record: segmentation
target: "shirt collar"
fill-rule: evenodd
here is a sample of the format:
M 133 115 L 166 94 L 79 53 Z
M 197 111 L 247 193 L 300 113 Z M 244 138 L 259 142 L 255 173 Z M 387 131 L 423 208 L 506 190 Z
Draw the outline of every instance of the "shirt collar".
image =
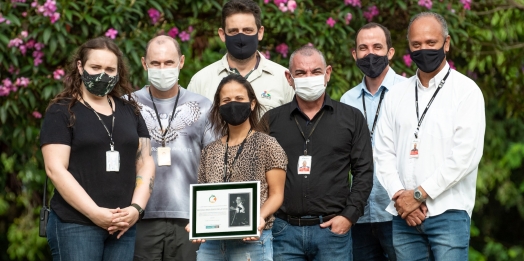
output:
M 289 110 L 290 116 L 294 114 L 292 113 L 298 112 L 302 113 L 301 109 L 299 107 L 296 98 L 296 94 L 290 104 L 290 112 Z M 333 104 L 331 99 L 327 92 L 326 91 L 324 98 L 323 104 L 321 108 L 321 110 L 324 108 L 328 109 L 333 110 Z
M 274 75 L 273 69 L 272 69 L 264 55 L 257 51 L 260 58 L 260 61 L 257 68 L 254 69 L 253 72 L 258 71 L 264 71 L 270 74 Z M 217 74 L 219 74 L 224 71 L 224 70 L 228 72 L 232 72 L 228 63 L 227 56 L 227 52 L 222 58 L 217 69 Z
M 430 80 L 428 85 L 429 85 L 427 89 L 429 89 L 436 88 L 438 84 L 442 81 L 445 76 L 450 68 L 449 64 L 446 61 L 446 63 L 442 70 L 438 73 L 431 79 Z M 419 69 L 417 69 L 416 74 L 415 73 L 416 77 L 417 84 L 419 87 L 420 88 L 425 89 L 422 84 L 418 75 Z M 446 85 L 444 84 L 445 85 L 441 87 L 443 87 Z
M 387 90 L 389 90 L 388 86 L 392 86 L 394 84 L 396 73 L 393 69 L 394 68 L 389 67 L 388 71 L 385 77 L 382 82 L 381 86 L 377 92 L 374 94 L 377 95 L 382 91 Z M 358 95 L 357 98 L 361 98 L 363 91 L 371 95 L 371 94 L 367 88 L 365 81 L 365 76 L 364 76 L 362 81 L 359 85 L 361 90 Z

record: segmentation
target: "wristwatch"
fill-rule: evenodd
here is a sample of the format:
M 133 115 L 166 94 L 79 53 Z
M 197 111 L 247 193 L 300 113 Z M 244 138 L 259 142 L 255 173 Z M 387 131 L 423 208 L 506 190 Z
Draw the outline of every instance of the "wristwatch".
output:
M 133 203 L 130 205 L 134 207 L 138 210 L 139 214 L 139 217 L 137 222 L 140 222 L 142 218 L 143 218 L 145 214 L 145 210 L 141 208 L 138 204 L 134 203 Z
M 426 200 L 423 196 L 423 194 L 419 189 L 418 187 L 414 189 L 414 199 L 421 203 L 426 201 Z

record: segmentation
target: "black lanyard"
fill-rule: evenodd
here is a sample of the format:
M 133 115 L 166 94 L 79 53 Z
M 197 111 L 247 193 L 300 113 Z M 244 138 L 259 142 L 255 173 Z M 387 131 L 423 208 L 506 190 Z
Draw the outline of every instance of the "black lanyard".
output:
M 110 143 L 111 151 L 114 151 L 114 142 L 112 138 L 112 136 L 114 128 L 115 115 L 114 115 L 112 103 L 109 97 L 110 96 L 106 96 L 109 104 L 110 105 L 112 114 L 111 113 L 112 119 L 112 128 L 110 133 L 107 127 L 100 117 L 98 113 L 89 105 L 87 101 L 82 98 L 82 99 L 87 107 L 93 111 L 100 121 L 106 130 L 110 139 Z
M 226 147 L 224 159 L 224 176 L 223 181 L 228 183 L 232 175 L 232 171 L 228 174 L 227 170 L 228 156 L 228 148 L 229 136 L 229 132 L 226 141 Z M 252 128 L 251 127 L 246 137 L 242 142 L 240 146 L 237 151 L 236 155 L 231 165 L 231 169 L 232 169 L 236 161 L 243 150 L 244 145 L 248 137 L 252 130 Z
M 384 97 L 386 91 L 387 90 L 383 89 L 381 94 L 380 97 L 376 112 L 372 127 L 371 131 L 370 132 L 371 139 L 373 139 L 373 137 L 374 129 L 375 129 L 379 114 L 381 106 L 381 103 Z M 365 105 L 365 92 L 363 88 L 362 93 L 362 101 L 364 113 L 366 119 L 366 123 L 368 122 L 366 106 Z M 369 129 L 369 124 L 368 127 Z
M 295 114 L 294 117 L 295 121 L 297 126 L 303 137 L 305 142 L 304 149 L 304 155 L 307 155 L 307 146 L 309 142 L 309 139 L 313 133 L 325 112 L 325 110 L 323 110 L 322 113 L 317 120 L 312 129 L 307 137 L 307 139 L 300 125 L 297 120 Z
M 162 134 L 162 147 L 165 147 L 165 137 L 171 125 L 172 120 L 176 117 L 175 113 L 179 99 L 180 95 L 180 87 L 178 88 L 178 92 L 174 107 L 172 113 L 165 131 L 162 131 L 163 129 L 159 114 L 152 95 L 151 90 L 150 91 L 151 85 L 149 88 L 149 92 L 157 118 L 158 122 L 160 126 L 160 131 Z
M 438 93 L 445 83 L 446 80 L 450 73 L 451 68 L 450 68 L 445 76 L 441 81 L 438 86 L 435 92 L 428 103 L 428 104 L 423 112 L 422 116 L 419 118 L 418 96 L 418 82 L 416 83 L 415 90 L 416 111 L 417 115 L 418 125 L 416 130 L 414 134 L 416 139 L 418 139 L 418 133 L 422 122 L 428 110 L 435 98 Z

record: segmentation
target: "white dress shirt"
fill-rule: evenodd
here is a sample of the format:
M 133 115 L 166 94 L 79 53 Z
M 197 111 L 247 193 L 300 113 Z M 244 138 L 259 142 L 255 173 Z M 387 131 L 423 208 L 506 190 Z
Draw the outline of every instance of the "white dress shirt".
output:
M 420 185 L 427 193 L 428 216 L 436 216 L 450 209 L 465 210 L 471 216 L 475 201 L 476 183 L 479 162 L 482 156 L 485 130 L 485 110 L 483 96 L 475 81 L 452 69 L 445 83 L 437 95 L 424 118 L 418 133 L 418 159 L 410 157 L 418 121 L 416 111 L 415 88 L 418 88 L 419 114 L 421 116 L 437 87 L 448 71 L 450 65 L 446 65 L 435 77 L 430 80 L 428 88 L 423 87 L 417 75 L 399 84 L 389 92 L 384 101 L 384 111 L 377 125 L 377 132 L 375 136 L 375 149 L 376 175 L 382 185 L 386 190 L 390 198 L 401 189 L 413 190 Z M 386 209 L 392 214 L 397 215 L 393 200 Z

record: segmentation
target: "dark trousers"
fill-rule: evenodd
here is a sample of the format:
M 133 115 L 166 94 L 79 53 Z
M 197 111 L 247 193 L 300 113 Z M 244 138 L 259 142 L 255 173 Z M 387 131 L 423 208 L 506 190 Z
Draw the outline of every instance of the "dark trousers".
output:
M 393 244 L 392 229 L 392 221 L 387 222 L 365 223 L 357 223 L 351 228 L 353 249 L 353 261 L 396 261 L 396 256 Z

